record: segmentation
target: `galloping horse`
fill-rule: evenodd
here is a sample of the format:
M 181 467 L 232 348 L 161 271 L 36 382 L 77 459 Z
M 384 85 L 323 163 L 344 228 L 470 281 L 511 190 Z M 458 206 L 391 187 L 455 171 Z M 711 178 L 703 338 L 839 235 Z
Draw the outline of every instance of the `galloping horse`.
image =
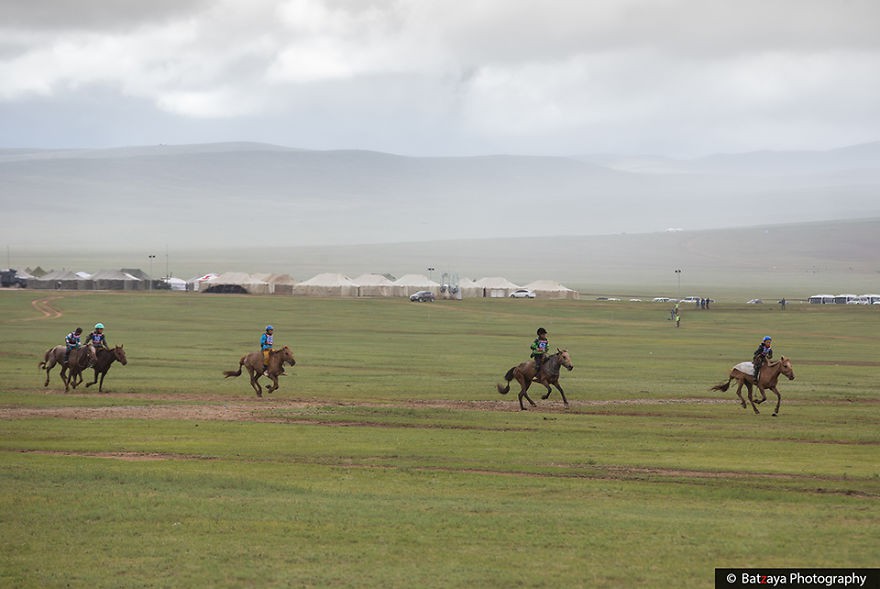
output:
M 732 368 L 727 382 L 722 382 L 708 390 L 726 392 L 732 380 L 736 379 L 738 383 L 736 393 L 739 398 L 743 408 L 747 407 L 741 392 L 743 385 L 747 387 L 749 401 L 755 413 L 760 413 L 755 405 L 766 401 L 766 395 L 764 389 L 768 388 L 776 394 L 777 402 L 773 417 L 778 415 L 781 402 L 781 396 L 776 386 L 780 374 L 785 375 L 790 381 L 795 378 L 790 359 L 782 356 L 779 361 L 765 363 L 760 370 L 758 383 L 754 378 L 754 365 L 750 362 L 742 362 Z M 756 402 L 753 398 L 752 387 L 753 383 L 758 388 L 762 398 Z
M 57 364 L 61 366 L 60 376 L 65 385 L 65 390 L 67 390 L 67 384 L 68 376 L 67 372 L 70 365 L 69 361 L 65 363 L 66 345 L 58 345 L 51 348 L 45 352 L 43 361 L 38 364 L 39 369 L 46 371 L 46 378 L 44 383 L 44 387 L 48 386 L 51 369 Z M 70 356 L 69 360 L 75 357 L 84 362 L 83 356 L 80 356 L 78 350 L 72 350 Z M 79 350 L 88 350 L 88 357 L 94 359 L 95 355 L 94 349 L 90 346 L 83 348 Z
M 517 397 L 522 411 L 526 409 L 523 403 L 523 397 L 533 406 L 537 406 L 528 395 L 527 391 L 533 381 L 543 385 L 548 391 L 541 398 L 548 399 L 552 391 L 550 385 L 552 385 L 560 392 L 565 406 L 568 406 L 568 402 L 559 383 L 560 368 L 563 366 L 570 371 L 574 368 L 567 350 L 561 350 L 557 348 L 557 353 L 549 356 L 545 359 L 541 366 L 540 372 L 536 375 L 536 365 L 533 359 L 525 361 L 507 371 L 505 378 L 507 384 L 503 387 L 497 383 L 497 389 L 500 394 L 507 394 L 510 389 L 510 381 L 515 378 L 522 388 Z
M 102 389 L 104 378 L 113 362 L 118 360 L 123 365 L 127 365 L 127 358 L 122 345 L 120 345 L 111 350 L 102 348 L 97 351 L 97 357 L 93 365 L 94 373 L 94 379 L 91 383 L 86 383 L 86 387 L 90 387 L 97 382 L 100 374 L 99 393 L 104 391 Z
M 223 371 L 224 377 L 239 377 L 242 373 L 242 365 L 246 368 L 250 376 L 250 382 L 258 397 L 262 397 L 262 387 L 257 381 L 263 374 L 263 354 L 261 350 L 244 355 L 240 358 L 238 371 Z M 269 360 L 268 377 L 272 380 L 272 384 L 266 386 L 266 390 L 270 394 L 279 388 L 278 376 L 283 373 L 283 365 L 286 363 L 293 367 L 296 363 L 293 354 L 289 347 L 284 346 L 281 350 L 270 350 Z

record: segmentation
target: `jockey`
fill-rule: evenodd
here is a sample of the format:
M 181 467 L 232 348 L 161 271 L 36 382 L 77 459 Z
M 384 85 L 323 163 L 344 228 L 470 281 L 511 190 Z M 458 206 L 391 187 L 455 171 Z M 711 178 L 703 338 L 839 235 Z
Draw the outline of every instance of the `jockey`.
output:
M 536 376 L 540 373 L 543 361 L 549 349 L 549 342 L 547 338 L 547 331 L 543 327 L 539 327 L 536 333 L 537 337 L 531 345 L 531 355 L 530 357 L 534 359 L 536 367 Z
M 265 331 L 262 335 L 260 341 L 260 347 L 263 357 L 264 370 L 263 374 L 268 377 L 269 359 L 273 346 L 273 339 L 274 329 L 272 325 L 267 325 Z
M 67 364 L 71 350 L 80 348 L 81 344 L 81 338 L 82 328 L 78 326 L 74 331 L 70 332 L 65 338 L 66 352 L 65 350 L 64 363 Z
M 772 338 L 769 336 L 765 336 L 753 355 L 754 375 L 755 382 L 757 385 L 760 368 L 767 360 L 772 359 L 773 353 L 771 346 L 772 344 Z
M 101 348 L 109 350 L 104 332 L 104 326 L 101 322 L 94 325 L 94 331 L 89 334 L 86 339 L 85 345 L 91 344 L 96 350 Z

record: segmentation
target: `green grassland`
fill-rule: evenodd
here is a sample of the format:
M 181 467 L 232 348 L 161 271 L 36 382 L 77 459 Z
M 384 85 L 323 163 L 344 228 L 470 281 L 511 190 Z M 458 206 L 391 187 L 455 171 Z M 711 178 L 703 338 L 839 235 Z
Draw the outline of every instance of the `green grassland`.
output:
M 880 307 L 716 305 L 710 310 L 683 309 L 681 329 L 675 329 L 665 304 L 595 301 L 482 300 L 420 304 L 388 299 L 325 299 L 172 293 L 0 292 L 0 587 L 712 587 L 714 567 L 868 567 L 880 565 L 880 397 L 878 390 Z M 129 365 L 113 364 L 100 395 L 94 387 L 65 394 L 55 369 L 47 389 L 37 365 L 44 351 L 78 325 L 88 329 L 97 321 L 105 323 L 110 344 L 124 344 Z M 569 349 L 575 368 L 560 379 L 572 405 L 565 409 L 557 392 L 526 413 L 519 411 L 515 392 L 501 397 L 495 387 L 509 367 L 526 358 L 536 327 L 547 327 L 552 346 Z M 733 393 L 709 393 L 735 363 L 746 360 L 764 334 L 773 335 L 777 355 L 792 357 L 796 380 L 781 382 L 782 406 L 778 418 L 767 403 L 758 415 L 740 407 Z M 245 378 L 223 379 L 244 353 L 253 350 L 266 323 L 276 327 L 276 345 L 290 345 L 297 359 L 274 394 L 257 399 Z M 31 303 L 44 298 L 61 316 L 44 316 Z

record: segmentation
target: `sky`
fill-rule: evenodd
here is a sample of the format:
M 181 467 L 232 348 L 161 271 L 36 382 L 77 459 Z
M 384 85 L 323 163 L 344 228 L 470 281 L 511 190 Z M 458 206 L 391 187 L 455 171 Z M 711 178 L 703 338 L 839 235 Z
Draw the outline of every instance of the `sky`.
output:
M 0 148 L 104 147 L 232 141 L 255 141 L 308 149 L 370 149 L 404 155 L 443 156 L 497 153 L 548 155 L 611 153 L 695 157 L 704 154 L 772 149 L 826 149 L 880 140 L 880 2 L 869 0 L 429 0 L 0 0 Z

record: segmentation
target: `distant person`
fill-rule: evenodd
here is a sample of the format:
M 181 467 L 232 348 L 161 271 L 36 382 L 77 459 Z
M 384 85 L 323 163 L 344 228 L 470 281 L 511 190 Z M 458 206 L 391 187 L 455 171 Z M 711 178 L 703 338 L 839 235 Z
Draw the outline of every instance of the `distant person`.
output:
M 784 311 L 786 307 L 786 299 L 784 298 L 782 298 L 779 302 L 781 310 Z
M 680 327 L 681 316 L 680 311 L 676 308 L 675 315 L 675 327 L 678 328 Z
M 64 359 L 64 365 L 68 362 L 71 350 L 79 349 L 81 345 L 81 334 L 83 330 L 81 327 L 77 327 L 74 331 L 70 332 L 65 338 L 66 349 Z
M 101 349 L 109 349 L 104 331 L 104 324 L 99 322 L 94 327 L 94 331 L 89 334 L 86 339 L 85 345 L 92 345 L 96 350 Z
M 534 359 L 536 367 L 536 376 L 540 373 L 542 365 L 549 348 L 549 343 L 546 329 L 539 327 L 536 333 L 537 337 L 530 347 L 531 351 L 531 358 Z
M 274 343 L 274 329 L 272 325 L 267 325 L 260 339 L 260 347 L 263 357 L 264 370 L 263 374 L 268 377 L 269 359 Z
M 772 359 L 773 353 L 771 346 L 772 346 L 772 338 L 769 336 L 765 336 L 753 355 L 754 375 L 755 382 L 757 383 L 760 369 L 767 360 Z

